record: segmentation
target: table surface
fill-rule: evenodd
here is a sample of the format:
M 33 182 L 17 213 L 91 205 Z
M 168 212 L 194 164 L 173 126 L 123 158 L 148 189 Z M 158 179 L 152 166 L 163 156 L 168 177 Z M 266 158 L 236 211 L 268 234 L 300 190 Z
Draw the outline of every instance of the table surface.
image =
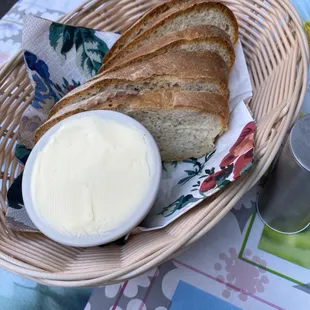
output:
M 189 249 L 175 259 L 134 279 L 118 284 L 95 289 L 85 308 L 89 310 L 109 309 L 118 310 L 163 310 L 170 309 L 174 310 L 227 309 L 269 309 L 308 310 L 310 303 L 310 228 L 297 235 L 282 235 L 274 232 L 264 226 L 256 213 L 256 199 L 259 186 L 247 193 L 239 203 L 212 230 Z M 43 309 L 83 309 L 90 294 L 89 290 L 56 289 L 42 286 L 0 270 L 0 309 L 16 310 L 21 301 L 29 305 L 27 309 L 42 309 L 42 297 L 49 296 Z M 0 21 L 0 66 L 20 48 L 22 32 L 22 13 L 29 13 L 55 20 L 81 3 L 81 0 L 21 0 Z M 304 21 L 310 20 L 310 4 L 308 0 L 292 0 Z M 301 114 L 310 113 L 310 82 Z

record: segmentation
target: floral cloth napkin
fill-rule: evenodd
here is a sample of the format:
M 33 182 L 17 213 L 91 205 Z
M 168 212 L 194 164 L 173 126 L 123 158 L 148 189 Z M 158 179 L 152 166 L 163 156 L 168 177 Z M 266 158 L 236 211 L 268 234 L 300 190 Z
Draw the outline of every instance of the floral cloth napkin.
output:
M 198 159 L 193 158 L 179 162 L 163 163 L 163 175 L 158 198 L 151 211 L 141 225 L 141 230 L 159 229 L 167 225 L 201 202 L 237 179 L 253 165 L 254 134 L 256 127 L 252 117 L 244 101 L 248 100 L 253 94 L 242 48 L 240 42 L 235 46 L 236 60 L 229 83 L 231 94 L 229 105 L 231 113 L 228 131 L 218 139 L 215 151 Z M 66 25 L 53 22 L 29 15 L 25 17 L 23 41 L 24 57 L 28 75 L 34 89 L 34 100 L 22 117 L 19 133 L 18 144 L 16 148 L 16 157 L 21 163 L 25 164 L 34 144 L 34 132 L 47 118 L 49 111 L 56 102 L 68 92 L 96 74 L 101 65 L 103 57 L 119 36 L 119 34 L 96 31 L 91 29 Z M 36 227 L 31 222 L 24 207 L 21 192 L 22 175 L 20 175 L 11 186 L 8 193 L 8 208 L 6 218 L 9 227 L 16 230 L 37 231 Z
M 23 43 L 25 67 L 34 90 L 34 98 L 32 103 L 23 114 L 21 121 L 19 130 L 18 143 L 15 150 L 15 154 L 18 160 L 23 164 L 25 164 L 34 144 L 34 135 L 35 131 L 47 118 L 50 110 L 56 102 L 72 89 L 82 84 L 97 73 L 102 63 L 103 57 L 118 38 L 119 34 L 108 32 L 103 32 L 81 27 L 75 27 L 54 22 L 31 15 L 25 15 L 24 20 Z M 24 207 L 21 192 L 22 175 L 20 175 L 12 185 L 8 192 L 8 207 L 6 216 L 7 224 L 11 229 L 27 231 L 37 231 L 37 229 L 30 220 Z

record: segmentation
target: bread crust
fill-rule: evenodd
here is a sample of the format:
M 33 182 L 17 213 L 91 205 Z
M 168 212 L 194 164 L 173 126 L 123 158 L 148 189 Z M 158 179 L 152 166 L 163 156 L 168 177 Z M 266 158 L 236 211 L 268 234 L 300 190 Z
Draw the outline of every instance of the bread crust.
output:
M 228 99 L 216 93 L 202 92 L 193 92 L 169 90 L 165 91 L 125 92 L 104 92 L 83 101 L 67 107 L 64 109 L 57 112 L 54 116 L 49 119 L 41 126 L 37 130 L 35 134 L 35 142 L 37 142 L 49 129 L 60 121 L 68 117 L 78 113 L 93 110 L 109 110 L 120 111 L 125 113 L 131 110 L 140 111 L 158 111 L 178 109 L 184 109 L 195 110 L 201 113 L 209 113 L 214 114 L 220 117 L 222 124 L 222 131 L 226 131 L 229 116 Z
M 171 14 L 175 12 L 182 6 L 191 6 L 196 3 L 213 1 L 211 0 L 170 0 L 156 6 L 147 12 L 141 17 L 129 28 L 128 28 L 116 42 L 105 56 L 104 59 L 105 63 L 107 61 L 119 52 L 120 49 L 137 36 L 156 23 L 160 20 L 165 18 Z
M 200 25 L 187 28 L 181 31 L 177 31 L 169 33 L 163 37 L 155 39 L 150 43 L 143 46 L 123 59 L 119 60 L 117 57 L 112 59 L 109 63 L 109 68 L 104 72 L 107 73 L 142 60 L 148 60 L 155 56 L 163 54 L 169 51 L 183 50 L 185 45 L 192 46 L 196 44 L 205 45 L 210 44 L 219 46 L 226 51 L 226 53 L 229 57 L 227 64 L 230 70 L 234 64 L 235 58 L 234 49 L 229 37 L 226 32 L 215 26 L 209 25 Z M 220 56 L 220 48 L 216 51 Z M 216 53 L 215 49 L 212 50 Z
M 234 30 L 233 35 L 230 39 L 233 44 L 237 43 L 238 37 L 238 23 L 234 15 L 230 9 L 226 6 L 220 3 L 216 2 L 200 1 L 193 4 L 181 6 L 166 17 L 161 19 L 153 26 L 147 29 L 141 34 L 130 41 L 117 53 L 112 57 L 104 58 L 103 64 L 99 71 L 99 73 L 103 72 L 109 68 L 110 64 L 114 63 L 121 58 L 125 57 L 134 46 L 141 43 L 146 39 L 152 36 L 153 33 L 159 29 L 164 25 L 168 24 L 172 21 L 177 17 L 188 14 L 190 12 L 198 11 L 203 10 L 207 11 L 211 9 L 215 9 L 220 11 L 229 19 Z M 126 34 L 122 35 L 126 37 Z M 115 60 L 111 61 L 115 58 Z
M 203 79 L 207 82 L 208 80 L 218 84 L 219 88 L 224 90 L 223 94 L 228 91 L 228 83 L 229 71 L 225 62 L 220 56 L 212 52 L 193 52 L 179 51 L 177 52 L 171 52 L 157 56 L 147 61 L 143 61 L 133 64 L 112 72 L 105 74 L 98 75 L 97 79 L 95 79 L 86 83 L 72 91 L 62 98 L 52 109 L 50 115 L 52 115 L 59 110 L 66 106 L 75 102 L 79 101 L 79 97 L 87 95 L 91 89 L 102 88 L 113 80 L 117 83 L 118 80 L 126 80 L 129 82 L 138 82 L 143 79 L 149 79 L 167 75 L 178 76 L 179 78 L 196 79 Z

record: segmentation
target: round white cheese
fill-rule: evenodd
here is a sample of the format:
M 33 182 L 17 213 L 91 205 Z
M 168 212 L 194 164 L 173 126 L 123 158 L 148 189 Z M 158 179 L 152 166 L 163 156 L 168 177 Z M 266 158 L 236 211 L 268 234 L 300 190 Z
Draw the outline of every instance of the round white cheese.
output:
M 39 153 L 34 164 L 31 180 L 31 193 L 34 203 L 34 207 L 39 215 L 56 230 L 64 234 L 75 236 L 89 236 L 103 234 L 119 227 L 128 220 L 138 207 L 146 193 L 150 179 L 150 169 L 147 158 L 148 149 L 145 139 L 144 133 L 134 128 L 112 120 L 106 120 L 93 116 L 78 118 L 66 123 L 50 137 L 48 142 Z

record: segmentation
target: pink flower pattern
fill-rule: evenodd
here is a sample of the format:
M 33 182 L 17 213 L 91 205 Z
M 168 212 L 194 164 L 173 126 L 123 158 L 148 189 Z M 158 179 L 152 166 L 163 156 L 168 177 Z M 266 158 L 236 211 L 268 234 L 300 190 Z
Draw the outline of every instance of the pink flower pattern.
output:
M 219 253 L 219 259 L 222 260 L 214 265 L 214 269 L 217 271 L 222 271 L 226 274 L 222 274 L 217 277 L 219 281 L 228 283 L 222 293 L 223 298 L 229 298 L 232 291 L 238 292 L 238 296 L 240 300 L 245 302 L 247 299 L 249 294 L 251 295 L 264 292 L 264 286 L 270 282 L 268 278 L 265 274 L 264 276 L 265 270 L 255 266 L 251 264 L 238 259 L 238 254 L 235 248 L 229 248 L 229 256 L 225 253 Z M 244 251 L 244 256 L 251 259 L 254 262 L 262 266 L 266 267 L 266 262 L 262 259 L 257 256 L 251 257 L 252 252 L 249 248 Z M 241 290 L 234 289 L 233 287 L 240 289 Z

